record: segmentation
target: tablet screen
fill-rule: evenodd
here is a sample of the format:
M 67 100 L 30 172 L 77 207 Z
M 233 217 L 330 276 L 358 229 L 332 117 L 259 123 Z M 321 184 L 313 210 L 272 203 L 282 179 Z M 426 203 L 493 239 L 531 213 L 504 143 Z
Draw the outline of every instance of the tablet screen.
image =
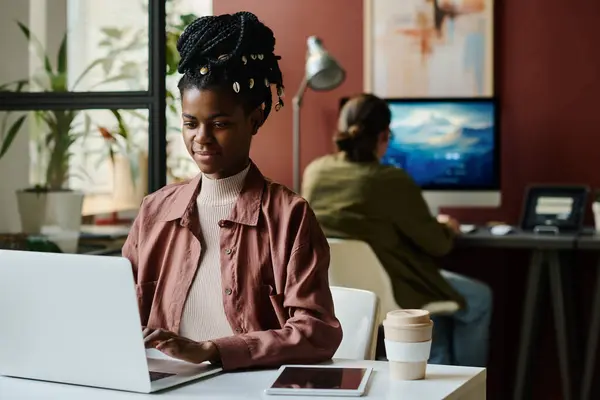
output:
M 306 367 L 286 366 L 271 387 L 274 389 L 300 389 L 351 390 L 358 390 L 360 386 L 367 369 L 362 368 L 324 367 Z

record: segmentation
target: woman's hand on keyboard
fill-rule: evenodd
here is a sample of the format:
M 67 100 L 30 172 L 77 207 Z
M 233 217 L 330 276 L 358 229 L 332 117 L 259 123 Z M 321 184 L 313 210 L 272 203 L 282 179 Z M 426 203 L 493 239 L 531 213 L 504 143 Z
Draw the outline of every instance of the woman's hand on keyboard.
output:
M 219 361 L 219 353 L 215 344 L 209 341 L 203 342 L 198 342 L 179 336 L 172 332 L 166 330 L 160 329 L 145 328 L 143 331 L 144 340 L 146 348 L 155 348 L 168 356 L 188 362 L 197 364 L 209 361 L 214 363 Z

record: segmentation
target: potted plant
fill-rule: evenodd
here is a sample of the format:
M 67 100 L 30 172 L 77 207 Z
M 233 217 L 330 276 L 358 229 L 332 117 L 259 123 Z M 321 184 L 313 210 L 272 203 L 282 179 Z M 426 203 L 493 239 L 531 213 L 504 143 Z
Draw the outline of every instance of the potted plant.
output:
M 11 125 L 7 124 L 10 113 L 6 114 L 0 132 L 0 159 L 6 154 L 26 120 L 32 117 L 39 127 L 42 141 L 38 144 L 48 152 L 43 164 L 45 170 L 43 182 L 36 186 L 17 191 L 17 199 L 23 232 L 31 234 L 49 234 L 64 252 L 76 252 L 81 222 L 81 212 L 84 193 L 68 189 L 68 180 L 72 174 L 70 170 L 71 147 L 78 140 L 86 136 L 92 123 L 85 111 L 73 110 L 39 110 L 17 118 Z M 44 71 L 30 80 L 20 80 L 0 86 L 0 90 L 22 91 L 30 85 L 47 92 L 66 92 L 74 89 L 90 71 L 97 67 L 106 68 L 118 54 L 114 52 L 92 62 L 75 81 L 73 87 L 68 87 L 67 62 L 67 34 L 64 35 L 56 58 L 56 63 L 52 63 L 39 41 L 23 23 L 17 22 L 19 28 L 29 43 L 36 47 L 44 65 Z M 128 75 L 105 70 L 109 77 L 103 82 L 113 82 L 118 80 L 132 78 Z M 83 113 L 83 122 L 77 122 L 76 118 Z

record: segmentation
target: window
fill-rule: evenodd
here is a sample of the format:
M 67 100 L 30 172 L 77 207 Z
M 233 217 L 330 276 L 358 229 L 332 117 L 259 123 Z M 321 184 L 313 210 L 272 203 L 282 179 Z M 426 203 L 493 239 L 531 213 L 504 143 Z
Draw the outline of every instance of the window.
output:
M 10 0 L 0 0 L 0 4 L 9 1 L 12 7 L 7 4 L 2 8 L 7 12 L 0 15 L 3 37 L 7 39 L 0 45 L 3 54 L 12 54 L 11 62 L 4 65 L 10 71 L 3 71 L 0 90 L 34 92 L 94 91 L 148 91 L 148 0 L 133 0 L 129 1 L 107 0 L 101 2 L 89 0 L 32 0 L 15 3 Z
M 81 135 L 70 147 L 68 187 L 86 192 L 84 214 L 108 211 L 107 207 L 118 209 L 125 203 L 137 208 L 140 191 L 151 192 L 171 182 L 187 179 L 198 173 L 197 167 L 187 153 L 181 138 L 180 98 L 176 85 L 180 77 L 176 70 L 177 57 L 176 40 L 182 29 L 194 19 L 212 13 L 212 0 L 19 0 L 0 0 L 0 35 L 6 39 L 0 45 L 1 54 L 10 54 L 10 62 L 0 63 L 0 124 L 6 118 L 5 126 L 0 128 L 0 146 L 7 129 L 21 118 L 25 118 L 13 143 L 0 162 L 0 204 L 13 202 L 14 190 L 21 188 L 28 182 L 32 185 L 46 183 L 45 170 L 50 148 L 43 142 L 49 128 L 39 117 L 56 114 L 71 118 L 71 133 Z M 140 166 L 138 180 L 146 178 L 148 183 L 126 189 L 122 174 L 116 176 L 113 169 L 124 170 L 122 153 L 138 155 L 135 159 Z M 109 144 L 102 134 L 103 130 L 115 136 L 114 151 L 126 144 L 129 152 L 115 151 L 117 168 L 109 156 Z M 121 121 L 130 134 L 124 144 L 119 130 Z M 7 227 L 0 214 L 0 232 Z M 115 198 L 128 199 L 119 203 L 111 203 Z
M 147 174 L 147 184 L 141 185 L 151 192 L 166 184 L 166 113 L 165 0 L 108 0 L 100 2 L 89 0 L 0 0 L 3 12 L 0 16 L 0 33 L 6 39 L 0 46 L 1 54 L 11 54 L 10 62 L 0 64 L 0 122 L 7 118 L 0 131 L 0 144 L 7 135 L 8 128 L 25 116 L 16 138 L 0 162 L 0 183 L 11 192 L 19 187 L 5 186 L 6 182 L 15 180 L 11 171 L 20 170 L 19 177 L 28 176 L 30 184 L 50 184 L 44 172 L 53 142 L 45 142 L 51 130 L 47 118 L 59 122 L 66 135 L 75 138 L 70 146 L 68 187 L 85 191 L 90 197 L 133 196 L 126 190 L 118 194 L 120 181 L 112 173 L 113 164 L 109 155 L 111 147 L 118 165 L 122 154 L 135 157 L 136 164 L 147 164 L 138 171 L 140 180 Z M 110 147 L 102 132 L 117 135 Z M 18 179 L 18 185 L 23 186 L 28 180 Z M 124 141 L 123 128 L 130 134 Z M 134 209 L 140 204 L 132 202 Z M 119 151 L 124 145 L 127 151 Z

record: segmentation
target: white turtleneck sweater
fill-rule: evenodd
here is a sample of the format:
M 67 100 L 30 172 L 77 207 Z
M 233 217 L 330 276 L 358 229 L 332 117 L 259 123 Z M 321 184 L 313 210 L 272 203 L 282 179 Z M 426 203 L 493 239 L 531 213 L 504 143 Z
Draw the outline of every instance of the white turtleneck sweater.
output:
M 192 284 L 184 308 L 180 328 L 180 335 L 196 341 L 204 341 L 234 335 L 226 318 L 222 300 L 222 290 L 220 256 L 220 232 L 219 221 L 228 218 L 239 196 L 249 168 L 249 166 L 241 172 L 228 178 L 215 180 L 203 175 L 201 179 L 201 186 L 197 202 L 201 233 L 202 247 L 200 262 L 196 275 Z

